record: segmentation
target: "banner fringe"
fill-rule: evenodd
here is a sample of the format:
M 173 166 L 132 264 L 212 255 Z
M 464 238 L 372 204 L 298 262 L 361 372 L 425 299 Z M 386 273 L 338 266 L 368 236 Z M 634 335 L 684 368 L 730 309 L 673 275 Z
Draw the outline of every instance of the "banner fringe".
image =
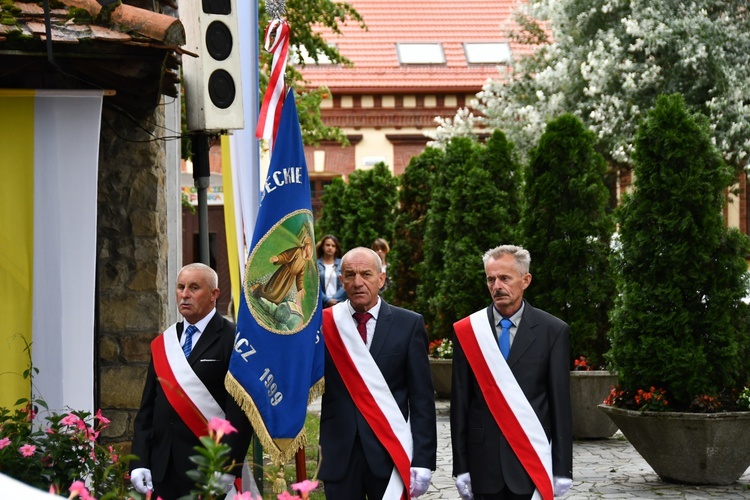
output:
M 225 385 L 228 392 L 231 395 L 246 414 L 264 450 L 268 453 L 271 460 L 275 465 L 283 465 L 291 460 L 299 449 L 307 444 L 307 438 L 305 430 L 303 426 L 300 432 L 295 438 L 291 440 L 290 445 L 283 449 L 278 446 L 276 442 L 272 439 L 258 410 L 252 399 L 245 391 L 240 383 L 228 371 L 225 380 Z M 311 388 L 311 395 L 314 389 L 317 393 L 322 394 L 322 388 L 318 387 L 323 384 L 323 378 Z

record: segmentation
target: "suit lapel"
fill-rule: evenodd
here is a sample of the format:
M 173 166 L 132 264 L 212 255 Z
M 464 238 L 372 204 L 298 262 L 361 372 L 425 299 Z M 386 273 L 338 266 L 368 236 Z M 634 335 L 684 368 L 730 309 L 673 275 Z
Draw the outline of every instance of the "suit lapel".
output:
M 526 301 L 521 322 L 515 334 L 508 359 L 509 366 L 513 366 L 536 341 L 535 327 L 537 326 L 538 320 L 535 313 L 535 309 Z
M 201 334 L 188 359 L 191 365 L 202 356 L 203 353 L 215 342 L 219 340 L 219 336 L 218 333 L 220 330 L 224 320 L 217 311 L 209 322 L 204 332 Z
M 526 301 L 522 319 L 514 337 L 507 362 L 509 366 L 513 366 L 533 344 L 536 339 L 534 329 L 538 323 L 534 308 Z M 488 320 L 494 332 L 498 333 L 494 321 L 494 306 L 490 305 L 487 309 L 487 314 Z
M 376 323 L 376 327 L 373 336 L 373 340 L 370 349 L 370 353 L 375 360 L 386 343 L 386 339 L 391 329 L 391 324 L 393 320 L 393 316 L 390 306 L 385 301 L 381 299 L 381 305 Z

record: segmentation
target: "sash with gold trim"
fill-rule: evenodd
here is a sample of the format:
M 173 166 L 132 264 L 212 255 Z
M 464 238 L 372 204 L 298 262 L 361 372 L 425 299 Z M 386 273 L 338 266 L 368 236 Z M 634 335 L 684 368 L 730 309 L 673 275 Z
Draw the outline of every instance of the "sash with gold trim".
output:
M 389 454 L 395 464 L 384 496 L 385 500 L 407 499 L 410 488 L 410 469 L 413 450 L 413 442 L 409 423 L 404 417 L 390 390 L 386 381 L 356 329 L 350 314 L 347 302 L 342 302 L 323 310 L 323 328 L 325 345 L 356 406 Z
M 486 309 L 482 309 L 454 324 L 454 330 L 479 385 L 488 407 L 500 429 L 516 455 L 536 486 L 533 499 L 551 500 L 554 495 L 553 489 L 551 447 L 540 421 L 523 392 L 498 347 L 495 332 L 488 321 Z

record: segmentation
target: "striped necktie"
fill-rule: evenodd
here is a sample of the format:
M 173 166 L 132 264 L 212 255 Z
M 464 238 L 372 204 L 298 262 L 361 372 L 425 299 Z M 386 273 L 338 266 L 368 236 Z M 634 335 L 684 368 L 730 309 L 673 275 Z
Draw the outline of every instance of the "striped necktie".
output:
M 182 349 L 187 359 L 192 351 L 192 337 L 194 333 L 198 332 L 197 327 L 193 325 L 189 325 L 185 332 L 186 338 L 185 336 L 185 341 Z

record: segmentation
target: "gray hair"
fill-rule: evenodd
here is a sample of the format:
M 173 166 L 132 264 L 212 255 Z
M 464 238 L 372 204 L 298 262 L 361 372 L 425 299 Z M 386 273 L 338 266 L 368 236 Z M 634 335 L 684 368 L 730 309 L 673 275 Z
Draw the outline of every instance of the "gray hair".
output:
M 215 270 L 209 266 L 202 263 L 191 263 L 191 264 L 184 265 L 180 271 L 180 275 L 183 270 L 195 270 L 199 271 L 203 273 L 210 288 L 214 289 L 218 288 L 218 276 Z
M 382 272 L 382 261 L 377 253 L 373 250 L 369 248 L 365 247 L 355 247 L 344 254 L 342 258 L 342 266 L 344 261 L 350 254 L 359 253 L 366 253 L 373 258 L 376 264 L 376 267 L 379 274 Z
M 514 259 L 516 269 L 521 276 L 529 273 L 531 260 L 530 253 L 522 247 L 514 245 L 501 245 L 486 251 L 482 258 L 485 266 L 490 259 L 496 260 L 500 258 L 504 255 L 512 255 Z

